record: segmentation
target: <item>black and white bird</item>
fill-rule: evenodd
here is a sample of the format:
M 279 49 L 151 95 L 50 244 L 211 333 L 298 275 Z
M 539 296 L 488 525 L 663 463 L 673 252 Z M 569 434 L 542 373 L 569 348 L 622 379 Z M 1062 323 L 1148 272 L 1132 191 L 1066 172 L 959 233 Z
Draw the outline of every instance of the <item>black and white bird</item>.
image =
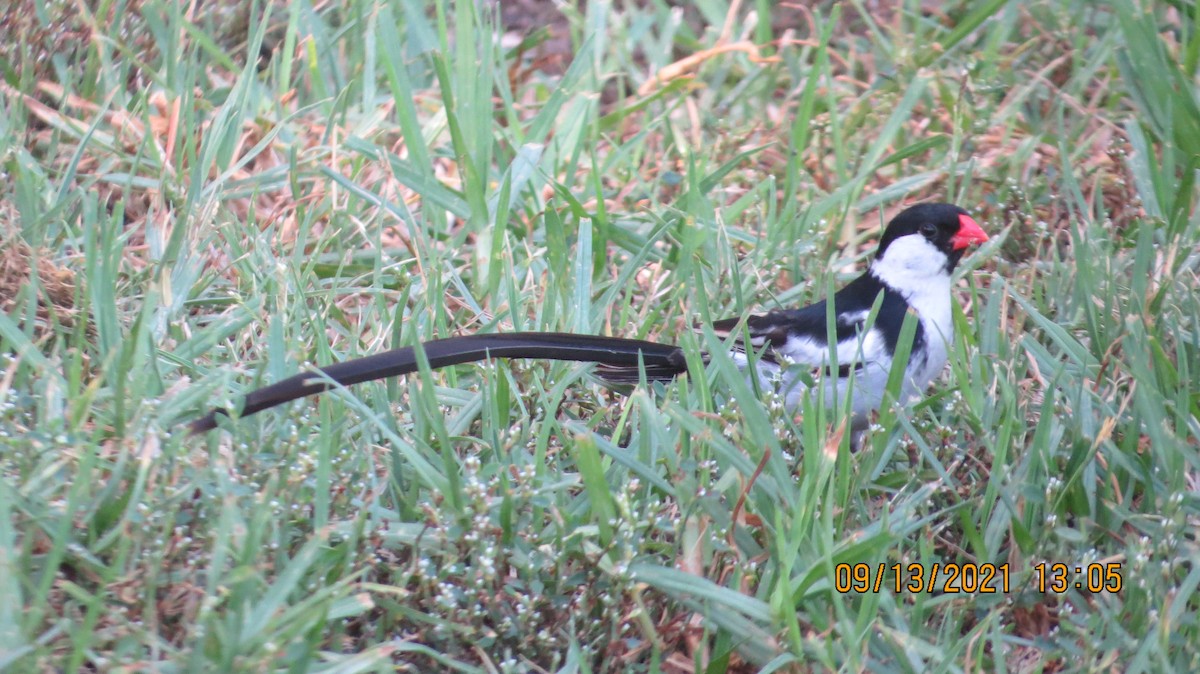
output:
M 922 204 L 905 209 L 887 225 L 869 269 L 828 299 L 802 308 L 714 322 L 711 329 L 732 344 L 732 357 L 745 370 L 753 361 L 759 378 L 783 394 L 789 407 L 798 407 L 805 396 L 818 390 L 809 383 L 823 381 L 825 401 L 843 400 L 849 386 L 854 425 L 860 429 L 871 411 L 880 408 L 907 314 L 912 313 L 917 320 L 901 389 L 902 401 L 921 393 L 944 368 L 953 339 L 951 275 L 969 246 L 987 241 L 989 237 L 965 210 L 950 204 Z M 420 345 L 431 369 L 491 358 L 521 358 L 597 362 L 600 377 L 616 383 L 637 383 L 643 371 L 649 380 L 666 380 L 688 371 L 685 355 L 678 346 L 640 340 L 551 332 L 519 332 L 462 336 L 429 341 Z M 415 347 L 406 347 L 305 372 L 247 394 L 238 414 L 244 416 L 332 388 L 416 372 L 419 368 Z M 217 428 L 217 418 L 229 413 L 218 407 L 190 424 L 192 434 Z M 745 354 L 746 348 L 762 354 L 755 362 Z M 831 350 L 828 335 L 833 334 L 837 343 Z M 830 331 L 830 301 L 835 324 Z

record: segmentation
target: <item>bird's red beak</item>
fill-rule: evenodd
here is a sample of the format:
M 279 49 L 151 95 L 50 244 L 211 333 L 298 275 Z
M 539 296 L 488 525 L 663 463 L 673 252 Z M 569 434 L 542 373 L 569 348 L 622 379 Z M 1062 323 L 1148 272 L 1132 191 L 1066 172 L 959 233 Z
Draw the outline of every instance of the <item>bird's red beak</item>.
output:
M 961 250 L 975 243 L 983 243 L 989 240 L 988 236 L 976 222 L 976 221 L 966 214 L 960 214 L 959 219 L 960 223 L 960 227 L 957 233 L 951 238 L 951 242 L 953 250 Z

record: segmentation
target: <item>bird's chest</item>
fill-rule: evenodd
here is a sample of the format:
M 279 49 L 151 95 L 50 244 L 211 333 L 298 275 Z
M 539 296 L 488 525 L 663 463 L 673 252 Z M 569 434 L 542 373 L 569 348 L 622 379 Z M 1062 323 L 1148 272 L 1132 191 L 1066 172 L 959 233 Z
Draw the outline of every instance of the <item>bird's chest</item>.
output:
M 918 315 L 924 339 L 922 357 L 909 360 L 914 370 L 912 378 L 918 387 L 922 387 L 940 373 L 948 358 L 948 351 L 954 339 L 954 331 L 952 311 L 949 289 L 947 287 L 943 293 L 913 296 L 908 300 L 912 308 Z

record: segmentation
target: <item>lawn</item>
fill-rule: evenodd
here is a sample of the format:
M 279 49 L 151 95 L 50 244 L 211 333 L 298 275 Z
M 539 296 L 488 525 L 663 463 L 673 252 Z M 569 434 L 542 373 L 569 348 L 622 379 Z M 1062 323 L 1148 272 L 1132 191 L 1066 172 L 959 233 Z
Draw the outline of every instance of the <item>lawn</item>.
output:
M 1200 165 L 1200 3 L 985 2 L 775 2 L 755 0 L 588 2 L 346 1 L 16 0 L 0 22 L 0 667 L 15 672 L 311 672 L 1200 671 L 1200 217 L 1194 180 Z M 691 333 L 692 322 L 808 304 L 859 273 L 890 216 L 923 199 L 964 206 L 993 238 L 959 265 L 952 360 L 923 400 L 886 406 L 856 453 L 836 410 L 788 410 L 740 376 L 709 333 Z M 436 337 L 513 330 L 565 331 L 680 342 L 695 367 L 676 383 L 610 391 L 584 365 L 515 360 L 462 366 L 333 391 L 188 437 L 182 424 L 298 371 Z

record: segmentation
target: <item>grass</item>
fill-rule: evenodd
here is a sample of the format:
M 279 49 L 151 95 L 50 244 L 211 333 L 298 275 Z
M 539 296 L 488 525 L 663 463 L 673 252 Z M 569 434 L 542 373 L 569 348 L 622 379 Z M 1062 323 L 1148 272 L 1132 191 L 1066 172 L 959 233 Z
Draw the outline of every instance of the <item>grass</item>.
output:
M 704 0 L 680 12 L 662 3 L 562 5 L 555 21 L 501 41 L 495 12 L 468 2 L 224 3 L 25 1 L 3 24 L 0 213 L 0 669 L 11 671 L 1094 671 L 1191 671 L 1199 662 L 1200 441 L 1200 228 L 1194 179 L 1200 155 L 1197 4 L 1173 1 L 1144 9 L 1086 3 L 959 3 L 925 14 L 920 3 L 789 6 Z M 885 412 L 857 454 L 824 409 L 795 416 L 750 389 L 726 359 L 700 368 L 699 353 L 720 345 L 680 329 L 689 322 L 811 302 L 861 269 L 880 224 L 916 199 L 950 200 L 970 208 L 994 240 L 965 260 L 953 362 L 922 402 Z M 598 386 L 583 366 L 516 361 L 462 367 L 338 391 L 188 439 L 178 424 L 311 363 L 330 363 L 432 337 L 501 330 L 562 330 L 681 341 L 697 376 L 623 396 Z M 896 565 L 1003 565 L 1009 588 L 993 593 L 900 588 L 850 572 Z M 1040 588 L 1038 565 L 1060 563 L 1119 574 L 1120 591 Z

